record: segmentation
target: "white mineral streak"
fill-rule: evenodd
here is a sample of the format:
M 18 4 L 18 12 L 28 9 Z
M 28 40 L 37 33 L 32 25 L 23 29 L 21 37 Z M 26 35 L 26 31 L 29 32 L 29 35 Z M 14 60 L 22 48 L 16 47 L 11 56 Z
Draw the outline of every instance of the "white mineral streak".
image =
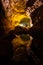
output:
M 36 0 L 34 4 L 30 7 L 27 8 L 27 10 L 30 14 L 36 9 L 42 5 L 43 5 L 43 1 L 42 3 L 41 0 Z
M 13 6 L 18 5 L 19 2 L 23 2 L 24 1 L 25 3 L 29 0 L 2 0 L 2 3 L 6 12 L 7 12 L 7 15 L 10 16 L 11 15 L 13 11 L 12 12 L 12 7 L 15 7 Z M 27 8 L 27 12 L 29 16 L 34 10 L 42 5 L 43 5 L 43 2 L 42 4 L 41 0 L 36 0 L 34 4 L 30 7 Z

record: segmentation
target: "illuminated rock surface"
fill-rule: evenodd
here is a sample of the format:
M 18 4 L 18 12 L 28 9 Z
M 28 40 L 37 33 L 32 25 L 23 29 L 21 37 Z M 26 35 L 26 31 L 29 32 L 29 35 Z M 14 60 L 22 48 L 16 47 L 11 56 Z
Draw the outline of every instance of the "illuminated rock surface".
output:
M 31 36 L 33 36 L 34 39 L 33 39 L 32 44 L 30 45 L 30 48 L 31 50 L 28 50 L 28 47 L 26 51 L 26 49 L 24 45 L 17 46 L 16 50 L 14 47 L 11 47 L 11 44 L 12 44 L 12 39 L 14 39 L 14 38 L 19 40 L 18 38 L 22 39 L 20 37 L 20 35 L 18 35 L 16 36 L 16 34 L 14 34 L 14 31 L 12 32 L 12 27 L 10 25 L 11 25 L 11 22 L 8 21 L 6 21 L 7 19 L 3 17 L 3 15 L 0 15 L 0 18 L 2 16 L 1 20 L 0 20 L 0 23 L 3 23 L 4 26 L 3 27 L 1 27 L 2 25 L 0 24 L 1 26 L 0 26 L 1 30 L 0 31 L 1 34 L 0 35 L 2 36 L 0 37 L 0 51 L 1 53 L 0 53 L 0 57 L 2 57 L 2 58 L 0 58 L 0 59 L 2 62 L 0 62 L 0 65 L 1 65 L 1 63 L 3 63 L 3 64 L 7 64 L 7 63 L 9 64 L 10 63 L 10 64 L 20 63 L 20 65 L 23 65 L 26 64 L 26 65 L 32 65 L 33 64 L 33 65 L 43 65 L 43 38 L 42 38 L 43 37 L 43 14 L 42 13 L 43 13 L 43 6 L 42 6 L 39 8 L 35 10 L 35 12 L 34 13 L 32 13 L 32 16 L 33 18 L 32 19 L 34 21 L 34 26 L 33 27 L 29 29 L 28 33 L 30 34 Z M 7 27 L 7 29 L 6 29 L 8 31 L 9 28 L 11 30 L 10 33 L 8 33 L 8 35 L 6 35 L 4 34 L 2 35 L 2 32 L 1 31 L 3 29 L 3 27 L 5 27 L 6 28 Z M 24 33 L 25 32 L 25 30 L 27 31 L 27 29 L 24 30 L 24 27 L 22 33 Z M 13 50 L 15 50 L 13 52 L 11 51 L 12 50 L 12 48 L 14 48 Z M 2 10 L 0 14 L 2 13 Z M 21 36 L 22 37 L 23 36 L 24 37 L 24 35 Z M 14 54 L 14 57 L 13 57 L 13 54 Z M 20 30 L 21 30 L 21 27 Z M 5 32 L 5 31 L 2 31 Z M 39 16 L 41 16 L 39 17 Z M 19 31 L 17 30 L 17 31 Z M 18 37 L 16 38 L 16 37 Z M 9 56 L 9 55 L 11 55 Z M 3 59 L 1 60 L 1 59 Z M 7 59 L 9 59 L 7 60 Z M 2 60 L 4 60 L 2 61 Z M 6 63 L 5 62 L 6 61 Z M 0 9 L 1 10 L 1 9 Z M 3 18 L 4 18 L 4 19 Z M 6 20 L 5 19 L 6 19 Z M 6 25 L 6 26 L 5 26 Z M 23 31 L 24 31 L 24 32 Z M 20 34 L 20 33 L 19 33 Z M 3 37 L 4 36 L 4 37 Z M 23 38 L 24 39 L 24 38 Z M 20 40 L 21 41 L 21 40 Z M 28 45 L 27 45 L 28 46 Z M 13 54 L 12 53 L 13 53 Z M 3 62 L 4 61 L 4 62 Z
M 10 0 L 2 0 L 2 3 L 5 11 L 5 14 L 8 20 L 8 22 L 6 22 L 6 25 L 9 28 L 9 30 L 13 30 L 15 28 L 15 26 L 18 26 L 20 22 L 23 18 L 27 18 L 30 19 L 30 21 L 28 21 L 30 23 L 30 27 L 32 25 L 32 21 L 30 16 L 26 10 L 26 2 L 28 1 L 24 0 L 22 1 L 22 0 L 18 0 L 18 1 L 12 0 L 10 1 Z M 4 27 L 5 28 L 5 27 Z M 6 29 L 5 30 L 6 30 Z

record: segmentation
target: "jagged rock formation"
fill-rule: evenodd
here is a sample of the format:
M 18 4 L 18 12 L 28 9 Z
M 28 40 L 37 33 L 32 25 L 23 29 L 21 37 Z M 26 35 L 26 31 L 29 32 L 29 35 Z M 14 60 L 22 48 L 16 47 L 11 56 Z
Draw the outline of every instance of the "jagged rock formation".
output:
M 3 64 L 6 64 L 5 61 L 7 62 L 7 64 L 15 64 L 16 62 L 18 64 L 24 65 L 24 64 L 28 65 L 29 64 L 29 65 L 32 65 L 33 64 L 33 65 L 40 65 L 40 64 L 43 65 L 43 5 L 35 10 L 33 13 L 31 13 L 32 21 L 33 21 L 33 24 L 34 24 L 32 28 L 29 29 L 29 30 L 23 28 L 19 28 L 17 27 L 19 29 L 19 33 L 22 34 L 24 32 L 24 34 L 29 33 L 33 38 L 33 40 L 29 50 L 28 49 L 26 50 L 25 46 L 23 46 L 21 45 L 16 48 L 16 49 L 13 49 L 11 41 L 12 41 L 12 39 L 14 39 L 16 36 L 15 34 L 19 35 L 19 34 L 17 34 L 18 33 L 18 30 L 17 29 L 9 32 L 8 34 L 3 33 L 4 32 L 4 28 L 3 27 L 4 24 L 3 24 L 3 19 L 4 21 L 6 20 L 4 19 L 5 17 L 3 16 L 4 14 L 2 14 L 3 10 L 2 7 L 1 7 L 0 11 L 1 13 L 0 13 L 0 29 L 1 31 L 0 31 L 1 34 L 0 34 L 1 36 L 0 36 L 0 59 L 3 62 Z M 13 55 L 15 53 L 15 56 L 13 57 Z M 0 62 L 1 65 L 2 63 Z M 15 31 L 17 31 L 16 33 Z M 19 60 L 17 58 L 19 58 Z M 21 30 L 22 30 L 22 33 Z M 14 33 L 15 32 L 15 34 Z M 4 34 L 2 35 L 2 34 Z M 15 50 L 13 51 L 13 50 Z M 13 53 L 13 52 L 15 52 Z M 4 59 L 6 59 L 4 60 Z M 7 59 L 9 59 L 7 60 Z M 1 5 L 1 4 L 0 4 Z M 2 33 L 1 32 L 2 32 Z M 21 32 L 21 33 L 20 32 Z M 15 51 L 16 50 L 16 51 Z M 10 56 L 9 56 L 10 55 Z M 2 60 L 1 59 L 2 59 Z M 4 61 L 4 62 L 3 61 Z M 22 64 L 21 64 L 22 63 Z

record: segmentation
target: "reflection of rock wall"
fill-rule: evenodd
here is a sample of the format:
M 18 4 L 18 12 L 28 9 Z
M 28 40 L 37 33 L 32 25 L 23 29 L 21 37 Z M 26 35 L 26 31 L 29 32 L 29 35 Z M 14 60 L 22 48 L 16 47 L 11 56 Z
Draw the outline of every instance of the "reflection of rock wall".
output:
M 29 53 L 29 50 L 28 50 L 28 54 L 27 54 L 27 51 L 23 49 L 26 49 L 22 46 L 22 50 L 21 47 L 19 49 L 17 48 L 17 51 L 14 51 L 15 52 L 15 56 L 14 56 L 15 60 L 11 60 L 12 61 L 12 64 L 14 63 L 15 64 L 14 61 L 18 61 L 18 59 L 17 58 L 19 58 L 20 62 L 19 62 L 20 64 L 23 63 L 23 65 L 26 63 L 26 65 L 30 64 L 30 65 L 34 64 L 34 65 L 37 65 L 38 64 L 38 65 L 43 65 L 43 6 L 42 6 L 34 11 L 31 15 L 32 16 L 32 20 L 33 20 L 34 26 L 29 30 L 29 32 L 28 32 L 31 36 L 33 36 L 33 41 L 31 46 L 31 49 Z M 11 46 L 10 44 L 11 44 L 11 40 L 12 40 L 12 38 L 15 38 L 11 36 L 15 36 L 11 34 L 15 33 L 13 32 L 10 34 L 7 35 L 7 37 L 3 37 L 3 36 L 2 37 L 0 37 L 0 52 L 1 52 L 1 57 L 4 54 L 4 57 L 2 58 L 4 60 L 4 63 L 5 63 L 5 61 L 7 62 L 10 59 L 8 58 L 8 60 L 7 61 L 5 57 L 7 57 L 7 56 L 5 56 L 6 55 L 6 51 L 8 55 L 9 52 L 7 52 L 7 49 L 9 49 L 9 46 Z M 3 23 L 3 21 L 9 23 L 3 19 L 4 17 L 3 15 L 0 15 L 1 18 L 1 20 L 0 20 L 0 25 L 1 25 L 0 28 L 1 28 L 1 30 L 3 30 L 3 27 L 1 27 L 1 26 L 3 26 L 3 25 L 1 25 L 1 23 L 3 23 L 5 25 L 6 23 Z M 31 50 L 32 50 L 32 53 L 34 52 L 34 54 L 31 54 Z M 2 13 L 2 10 L 0 14 Z M 10 50 L 11 50 L 11 47 L 10 47 Z M 21 33 L 23 33 L 23 31 Z M 2 37 L 4 38 L 2 39 Z M 16 54 L 18 54 L 17 56 Z M 27 54 L 26 56 L 25 54 Z M 36 22 L 38 22 L 36 23 Z M 24 31 L 24 32 L 26 32 Z M 6 36 L 4 35 L 4 36 Z M 5 48 L 3 49 L 3 48 Z M 3 51 L 3 50 L 5 50 Z M 21 52 L 19 53 L 19 52 Z M 22 53 L 20 54 L 20 53 Z M 36 55 L 34 56 L 34 55 Z M 4 59 L 5 58 L 5 60 Z M 23 60 L 21 61 L 21 60 Z M 33 60 L 35 60 L 33 61 Z M 0 9 L 1 10 L 1 9 Z M 2 16 L 2 17 L 1 17 Z M 3 20 L 2 19 L 3 19 Z M 9 25 L 9 24 L 8 24 Z M 8 29 L 8 28 L 7 28 Z M 11 31 L 10 31 L 11 32 Z M 1 34 L 2 35 L 2 34 Z M 2 50 L 1 49 L 2 49 Z M 15 49 L 14 49 L 15 50 Z M 10 51 L 11 52 L 11 51 Z M 11 58 L 10 58 L 11 59 Z M 20 63 L 21 62 L 21 63 Z M 35 64 L 34 64 L 35 63 Z

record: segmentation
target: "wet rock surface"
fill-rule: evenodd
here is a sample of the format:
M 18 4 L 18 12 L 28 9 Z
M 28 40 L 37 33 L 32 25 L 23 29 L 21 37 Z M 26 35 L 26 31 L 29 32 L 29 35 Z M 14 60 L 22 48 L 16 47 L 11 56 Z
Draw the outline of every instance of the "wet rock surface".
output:
M 9 65 L 12 64 L 13 65 L 13 64 L 17 64 L 17 65 L 20 64 L 20 65 L 24 65 L 25 64 L 25 65 L 28 65 L 29 64 L 29 65 L 32 65 L 33 64 L 33 65 L 40 65 L 40 64 L 43 65 L 43 5 L 35 10 L 34 12 L 31 14 L 32 20 L 33 20 L 33 23 L 34 24 L 33 27 L 28 30 L 27 30 L 23 28 L 23 29 L 20 29 L 19 28 L 16 31 L 15 30 L 14 31 L 11 31 L 7 34 L 4 33 L 4 28 L 3 28 L 3 20 L 2 20 L 4 17 L 2 13 L 3 11 L 2 6 L 0 10 L 1 13 L 0 13 L 0 65 L 2 65 L 2 64 L 7 64 L 8 65 L 9 64 Z M 33 40 L 29 50 L 26 50 L 26 47 L 22 45 L 18 46 L 17 49 L 15 48 L 13 49 L 13 46 L 11 42 L 13 38 L 15 38 L 16 36 L 15 34 L 17 34 L 18 35 L 17 32 L 18 32 L 18 30 L 20 30 L 19 32 L 21 34 L 23 33 L 24 30 L 24 34 L 29 33 L 33 38 Z M 23 30 L 22 32 L 21 30 Z M 14 34 L 15 31 L 15 34 Z M 2 34 L 4 34 L 2 35 Z M 17 31 L 17 32 L 16 32 Z M 21 33 L 20 32 L 21 32 Z M 3 62 L 3 63 L 2 63 Z

